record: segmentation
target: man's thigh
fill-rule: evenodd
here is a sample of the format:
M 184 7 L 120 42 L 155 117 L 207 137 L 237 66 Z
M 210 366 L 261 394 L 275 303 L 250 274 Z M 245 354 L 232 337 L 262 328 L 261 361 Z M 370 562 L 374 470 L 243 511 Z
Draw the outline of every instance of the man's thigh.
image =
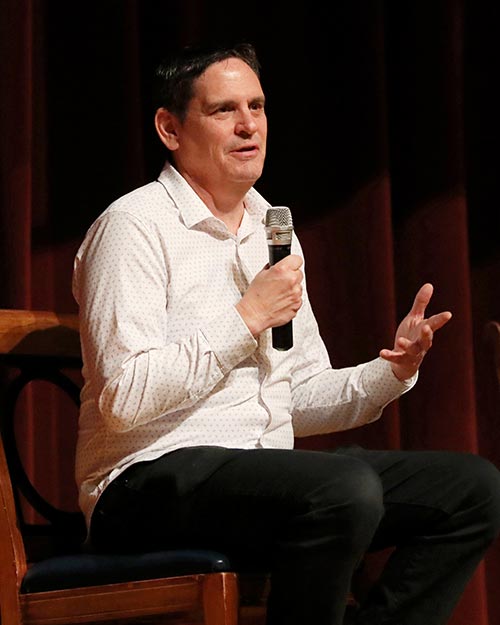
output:
M 136 541 L 166 548 L 185 544 L 225 548 L 231 544 L 266 548 L 281 534 L 290 520 L 322 506 L 326 498 L 328 507 L 337 506 L 341 515 L 354 499 L 364 495 L 381 501 L 382 493 L 378 478 L 367 464 L 359 458 L 316 451 L 263 449 L 241 450 L 203 447 L 196 449 L 185 449 L 133 467 L 111 484 L 96 512 L 95 533 L 113 534 L 122 543 L 132 544 Z
M 465 498 L 475 496 L 478 482 L 487 465 L 483 459 L 473 454 L 443 451 L 370 450 L 358 447 L 349 447 L 336 450 L 334 455 L 339 454 L 359 459 L 368 464 L 379 476 L 382 484 L 385 513 L 374 538 L 372 548 L 378 549 L 404 542 L 415 536 L 432 532 L 439 522 L 448 518 L 455 513 Z

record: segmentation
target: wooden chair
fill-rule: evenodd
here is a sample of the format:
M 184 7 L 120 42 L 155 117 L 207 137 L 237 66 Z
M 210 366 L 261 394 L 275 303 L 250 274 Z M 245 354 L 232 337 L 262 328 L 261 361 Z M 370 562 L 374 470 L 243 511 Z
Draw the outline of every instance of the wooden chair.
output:
M 140 623 L 160 620 L 164 624 L 213 625 L 262 624 L 264 619 L 267 582 L 265 575 L 248 579 L 254 598 L 241 600 L 240 591 L 243 578 L 234 571 L 229 560 L 224 554 L 208 551 L 170 551 L 133 555 L 113 555 L 84 553 L 80 548 L 84 527 L 82 514 L 56 509 L 41 496 L 24 470 L 16 441 L 14 422 L 19 396 L 23 388 L 33 380 L 46 380 L 60 387 L 78 403 L 79 387 L 67 373 L 69 369 L 79 370 L 81 363 L 77 316 L 44 312 L 0 310 L 0 362 L 8 379 L 2 394 L 0 457 L 0 598 L 1 625 L 53 625 L 129 619 Z M 41 527 L 50 540 L 51 555 L 33 559 L 28 549 L 29 537 L 39 537 L 40 525 L 25 523 L 20 494 L 47 521 Z

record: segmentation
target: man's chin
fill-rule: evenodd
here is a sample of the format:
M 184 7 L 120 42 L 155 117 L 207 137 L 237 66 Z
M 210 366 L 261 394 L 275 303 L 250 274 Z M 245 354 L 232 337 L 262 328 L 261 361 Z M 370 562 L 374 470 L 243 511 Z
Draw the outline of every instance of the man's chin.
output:
M 252 164 L 252 165 L 249 164 L 245 167 L 238 168 L 238 170 L 234 172 L 234 182 L 247 183 L 252 185 L 261 177 L 263 170 L 263 166 L 261 165 Z

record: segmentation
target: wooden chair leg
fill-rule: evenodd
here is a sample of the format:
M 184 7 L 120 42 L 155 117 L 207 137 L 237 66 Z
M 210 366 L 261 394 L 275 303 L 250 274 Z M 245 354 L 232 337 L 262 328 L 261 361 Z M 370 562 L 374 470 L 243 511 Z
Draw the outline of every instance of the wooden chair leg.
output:
M 4 597 L 3 596 L 0 614 L 0 621 L 1 625 L 22 625 L 21 612 L 18 599 L 14 599 L 11 601 Z
M 238 625 L 238 615 L 239 595 L 237 575 L 233 573 L 222 573 L 214 575 L 207 575 L 203 583 L 203 601 L 205 616 L 205 625 Z

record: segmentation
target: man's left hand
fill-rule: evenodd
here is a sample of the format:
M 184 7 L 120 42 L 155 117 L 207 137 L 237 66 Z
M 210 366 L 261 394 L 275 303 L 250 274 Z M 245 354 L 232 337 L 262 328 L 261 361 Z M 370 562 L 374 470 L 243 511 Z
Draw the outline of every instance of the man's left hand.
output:
M 428 283 L 422 286 L 416 296 L 412 307 L 410 311 L 400 324 L 396 333 L 394 346 L 393 350 L 385 349 L 380 350 L 380 357 L 390 362 L 394 374 L 400 380 L 410 379 L 418 370 L 426 354 L 432 345 L 434 333 L 446 324 L 451 318 L 452 314 L 448 311 L 439 313 L 425 319 L 425 312 L 433 293 L 433 286 Z

